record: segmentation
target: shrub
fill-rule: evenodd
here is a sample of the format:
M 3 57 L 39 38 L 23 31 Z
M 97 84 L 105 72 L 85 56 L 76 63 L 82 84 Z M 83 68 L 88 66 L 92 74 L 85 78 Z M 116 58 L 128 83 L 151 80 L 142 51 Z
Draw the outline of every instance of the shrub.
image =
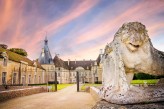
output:
M 55 81 L 48 81 L 48 84 L 55 84 Z M 58 84 L 59 84 L 58 80 L 57 83 Z
M 16 53 L 23 56 L 27 56 L 27 53 L 24 49 L 20 48 L 12 48 L 8 50 L 15 53 Z
M 96 81 L 95 84 L 102 84 L 102 81 Z
M 42 85 L 46 85 L 48 83 L 43 83 L 41 84 L 28 84 L 28 86 L 33 86 Z
M 157 76 L 146 74 L 141 72 L 136 74 L 135 73 L 133 80 L 139 80 L 142 79 L 140 80 L 151 79 L 159 79 L 164 77 L 164 76 Z

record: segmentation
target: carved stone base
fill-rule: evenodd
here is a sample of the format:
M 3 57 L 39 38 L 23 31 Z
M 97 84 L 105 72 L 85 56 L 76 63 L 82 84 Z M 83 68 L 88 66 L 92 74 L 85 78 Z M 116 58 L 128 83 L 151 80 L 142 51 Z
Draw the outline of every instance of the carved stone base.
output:
M 96 105 L 91 109 L 164 109 L 164 102 L 150 103 L 146 103 L 136 104 L 124 105 L 120 105 L 111 103 L 104 100 L 97 102 Z
M 135 86 L 130 87 L 130 89 L 124 93 L 120 92 L 116 90 L 117 91 L 111 92 L 110 90 L 106 89 L 105 88 L 106 93 L 105 94 L 103 93 L 101 93 L 105 95 L 103 96 L 105 97 L 101 99 L 104 99 L 109 102 L 119 104 L 128 104 L 143 103 L 160 102 L 164 102 L 164 84 L 162 84 L 158 85 L 145 87 L 133 87 Z

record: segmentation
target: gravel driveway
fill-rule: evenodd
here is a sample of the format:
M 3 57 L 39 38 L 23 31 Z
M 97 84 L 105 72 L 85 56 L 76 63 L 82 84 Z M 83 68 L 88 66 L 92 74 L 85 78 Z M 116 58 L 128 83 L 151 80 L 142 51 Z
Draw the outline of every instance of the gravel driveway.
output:
M 90 94 L 85 92 L 76 92 L 76 85 L 74 85 L 66 88 L 57 92 L 50 92 L 37 94 L 21 97 L 16 98 L 8 100 L 9 101 L 1 102 L 0 105 L 0 109 L 91 109 L 91 107 L 95 105 L 95 101 L 94 100 Z

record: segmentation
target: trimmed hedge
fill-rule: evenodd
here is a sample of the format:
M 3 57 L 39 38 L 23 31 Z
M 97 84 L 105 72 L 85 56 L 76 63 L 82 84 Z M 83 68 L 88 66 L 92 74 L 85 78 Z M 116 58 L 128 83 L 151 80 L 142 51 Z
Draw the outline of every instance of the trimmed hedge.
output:
M 55 81 L 48 81 L 48 84 L 55 84 L 57 82 Z M 58 80 L 57 83 L 58 84 L 59 84 Z
M 136 74 L 135 73 L 133 80 L 142 80 L 153 79 L 157 79 L 164 78 L 164 76 L 157 76 L 146 74 L 141 72 Z
M 43 83 L 41 84 L 28 84 L 28 86 L 34 86 L 43 85 L 47 85 L 47 83 Z
M 102 81 L 96 81 L 95 84 L 102 84 Z

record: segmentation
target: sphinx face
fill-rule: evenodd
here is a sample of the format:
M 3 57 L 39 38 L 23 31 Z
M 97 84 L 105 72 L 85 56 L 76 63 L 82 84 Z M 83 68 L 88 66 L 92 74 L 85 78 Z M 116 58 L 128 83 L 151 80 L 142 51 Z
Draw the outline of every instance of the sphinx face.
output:
M 122 31 L 122 35 L 121 40 L 126 46 L 128 50 L 134 52 L 138 50 L 148 39 L 148 37 L 147 33 L 138 31 L 132 29 L 130 30 L 126 30 Z

